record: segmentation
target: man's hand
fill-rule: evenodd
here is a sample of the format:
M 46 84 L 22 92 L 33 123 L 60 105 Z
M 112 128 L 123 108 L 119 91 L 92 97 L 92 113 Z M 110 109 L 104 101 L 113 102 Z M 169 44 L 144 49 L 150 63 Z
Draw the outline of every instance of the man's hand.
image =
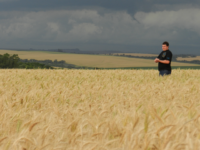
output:
M 156 63 L 160 62 L 159 61 L 159 59 L 157 58 L 153 61 Z

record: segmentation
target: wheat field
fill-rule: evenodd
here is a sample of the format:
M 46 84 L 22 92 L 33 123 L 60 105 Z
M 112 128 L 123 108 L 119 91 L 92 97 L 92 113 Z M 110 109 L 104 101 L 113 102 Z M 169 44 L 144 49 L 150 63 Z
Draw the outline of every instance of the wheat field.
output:
M 32 70 L 2 69 L 0 72 L 0 112 L 0 149 L 3 150 L 197 150 L 200 146 L 200 99 L 199 95 L 200 89 L 200 70 L 173 70 L 171 76 L 161 77 L 158 76 L 158 71 L 152 70 L 53 70 Z

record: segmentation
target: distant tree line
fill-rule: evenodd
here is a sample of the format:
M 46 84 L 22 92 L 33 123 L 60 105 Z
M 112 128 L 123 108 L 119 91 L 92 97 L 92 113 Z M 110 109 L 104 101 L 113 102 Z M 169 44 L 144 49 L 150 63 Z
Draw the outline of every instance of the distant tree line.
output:
M 45 69 L 43 68 L 50 69 L 54 69 L 54 67 L 66 68 L 71 69 L 99 69 L 101 68 L 94 67 L 76 66 L 77 65 L 69 64 L 67 63 L 63 60 L 58 61 L 56 58 L 53 62 L 53 60 L 43 60 L 29 59 L 31 60 L 25 59 L 20 59 L 18 55 L 19 54 L 15 54 L 11 55 L 7 53 L 6 54 L 0 55 L 0 68 L 18 68 L 35 69 Z
M 20 59 L 21 62 L 28 63 L 39 63 L 55 67 L 65 68 L 72 69 L 99 69 L 101 68 L 94 67 L 78 66 L 77 66 L 73 64 L 66 63 L 66 61 L 62 60 L 58 61 L 57 59 L 53 60 L 48 60 L 50 59 L 45 60 L 41 60 L 31 59 L 30 60 L 26 59 Z
M 0 68 L 19 68 L 34 69 L 41 68 L 39 69 L 44 69 L 44 68 L 48 69 L 52 69 L 54 68 L 49 65 L 42 64 L 37 62 L 22 62 L 18 55 L 16 54 L 11 55 L 7 53 L 3 55 L 0 54 Z
M 153 56 L 136 56 L 125 54 L 115 54 L 109 53 L 105 55 L 110 55 L 119 56 L 132 58 L 136 58 L 149 59 L 153 60 L 157 57 Z M 172 61 L 176 61 L 176 60 L 178 56 L 174 56 L 173 54 Z
M 189 61 L 183 61 L 177 60 L 178 57 L 187 58 L 192 57 L 196 57 L 196 55 L 186 54 L 179 54 L 177 55 L 173 55 L 172 60 L 173 61 L 181 62 L 192 63 L 196 63 L 200 64 L 200 61 L 199 60 Z M 104 55 L 108 55 L 120 56 L 124 57 L 135 58 L 150 59 L 154 60 L 155 58 L 155 56 L 136 56 L 125 54 L 121 53 L 123 54 L 119 54 L 107 53 L 107 54 Z
M 196 60 L 188 61 L 184 60 L 180 60 L 177 62 L 189 63 L 196 64 L 200 64 L 200 60 Z
M 3 55 L 0 55 L 0 68 L 18 68 L 19 66 L 19 61 L 20 59 L 17 54 L 15 54 L 11 56 L 7 53 Z
M 185 58 L 193 57 L 196 57 L 198 55 L 188 54 L 179 54 L 175 56 Z
M 60 60 L 59 62 L 56 58 L 53 62 L 53 60 L 46 59 L 48 60 L 43 60 L 29 59 L 31 60 L 25 59 L 20 59 L 21 62 L 28 63 L 39 63 L 51 66 L 65 68 L 76 68 L 76 66 L 75 65 L 66 63 L 64 60 Z

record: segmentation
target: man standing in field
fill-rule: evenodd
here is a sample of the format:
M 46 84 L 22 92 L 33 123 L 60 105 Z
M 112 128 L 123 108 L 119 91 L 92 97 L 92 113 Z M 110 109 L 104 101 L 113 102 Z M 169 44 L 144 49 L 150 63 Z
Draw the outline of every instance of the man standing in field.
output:
M 163 50 L 159 55 L 154 61 L 155 63 L 159 63 L 158 64 L 159 75 L 163 76 L 166 75 L 170 75 L 171 73 L 171 64 L 172 56 L 173 56 L 171 51 L 169 49 L 169 43 L 165 41 L 164 43 L 163 41 L 162 48 Z

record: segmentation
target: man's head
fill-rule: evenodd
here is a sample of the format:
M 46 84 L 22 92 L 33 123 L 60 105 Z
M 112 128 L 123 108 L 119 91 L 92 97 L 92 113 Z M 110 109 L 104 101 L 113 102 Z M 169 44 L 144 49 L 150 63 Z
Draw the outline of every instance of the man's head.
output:
M 168 50 L 169 46 L 169 44 L 166 40 L 164 43 L 163 41 L 162 47 L 163 51 L 164 51 Z

